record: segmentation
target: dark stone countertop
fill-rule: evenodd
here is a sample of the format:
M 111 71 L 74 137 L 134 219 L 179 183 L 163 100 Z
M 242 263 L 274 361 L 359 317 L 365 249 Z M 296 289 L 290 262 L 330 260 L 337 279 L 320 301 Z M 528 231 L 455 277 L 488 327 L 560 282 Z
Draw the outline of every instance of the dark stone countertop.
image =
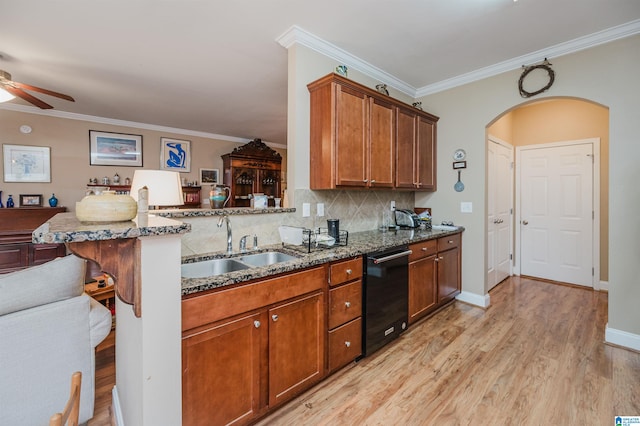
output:
M 182 295 L 184 296 L 248 281 L 303 269 L 338 260 L 360 256 L 366 253 L 437 238 L 463 232 L 465 227 L 457 227 L 457 230 L 402 230 L 383 232 L 377 230 L 353 233 L 349 233 L 347 246 L 338 246 L 322 249 L 312 249 L 308 254 L 306 246 L 283 246 L 279 244 L 261 247 L 259 251 L 244 254 L 249 254 L 268 251 L 278 251 L 297 256 L 297 259 L 262 267 L 254 267 L 247 269 L 204 278 L 182 278 Z M 206 254 L 187 256 L 183 257 L 182 263 L 189 263 L 212 259 L 234 257 L 240 256 L 240 253 L 228 254 L 224 252 L 215 252 Z

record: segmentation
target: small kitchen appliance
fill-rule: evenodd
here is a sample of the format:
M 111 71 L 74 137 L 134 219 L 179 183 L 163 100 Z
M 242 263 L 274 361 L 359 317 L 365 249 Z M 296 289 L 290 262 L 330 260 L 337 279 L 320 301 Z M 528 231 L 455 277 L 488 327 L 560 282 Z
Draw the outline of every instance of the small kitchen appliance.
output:
M 396 225 L 402 228 L 418 228 L 420 225 L 420 220 L 418 216 L 414 211 L 407 209 L 396 209 L 395 212 L 395 217 Z

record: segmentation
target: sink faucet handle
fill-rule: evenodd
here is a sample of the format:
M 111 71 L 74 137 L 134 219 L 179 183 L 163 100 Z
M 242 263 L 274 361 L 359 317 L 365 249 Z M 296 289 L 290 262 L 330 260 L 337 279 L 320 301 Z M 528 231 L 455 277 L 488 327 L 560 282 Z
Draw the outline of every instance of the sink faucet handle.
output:
M 241 252 L 245 252 L 246 250 L 246 248 L 247 238 L 251 236 L 249 235 L 245 235 L 241 237 L 239 245 L 239 248 Z
M 258 250 L 258 239 L 257 234 L 254 234 L 253 239 L 253 250 Z

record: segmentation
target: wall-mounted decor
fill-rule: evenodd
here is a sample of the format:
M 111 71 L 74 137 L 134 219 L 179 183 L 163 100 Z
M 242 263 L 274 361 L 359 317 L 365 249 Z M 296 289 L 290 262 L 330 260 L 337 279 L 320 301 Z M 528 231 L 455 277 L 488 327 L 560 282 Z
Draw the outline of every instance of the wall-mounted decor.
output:
M 520 95 L 524 98 L 528 98 L 537 95 L 546 91 L 553 85 L 555 78 L 555 73 L 551 67 L 552 64 L 545 57 L 543 63 L 537 65 L 529 66 L 523 66 L 524 70 L 521 75 L 518 82 L 518 86 Z M 527 91 L 524 87 L 524 83 L 525 79 L 529 74 L 536 70 L 541 70 L 546 71 L 547 75 L 547 81 L 546 85 L 537 90 Z
M 19 207 L 42 207 L 43 199 L 42 194 L 19 194 Z
M 200 168 L 200 181 L 201 185 L 212 184 L 220 184 L 219 177 L 219 169 L 212 169 Z
M 4 182 L 51 182 L 50 155 L 50 147 L 45 147 L 3 144 L 4 168 Z
M 142 135 L 133 135 L 109 132 L 105 132 L 90 130 L 90 165 L 127 166 L 140 167 L 143 165 L 142 147 Z
M 161 154 L 160 158 L 162 170 L 168 170 L 182 172 L 190 172 L 191 158 L 190 145 L 190 141 L 166 138 L 161 138 Z

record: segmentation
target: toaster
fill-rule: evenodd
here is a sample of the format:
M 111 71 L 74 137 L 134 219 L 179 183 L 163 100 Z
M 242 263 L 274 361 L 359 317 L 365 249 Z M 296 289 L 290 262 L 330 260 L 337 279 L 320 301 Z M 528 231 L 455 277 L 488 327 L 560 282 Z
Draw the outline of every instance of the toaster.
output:
M 418 228 L 420 224 L 420 220 L 417 214 L 411 210 L 407 209 L 396 209 L 395 212 L 395 217 L 396 225 L 402 228 Z

